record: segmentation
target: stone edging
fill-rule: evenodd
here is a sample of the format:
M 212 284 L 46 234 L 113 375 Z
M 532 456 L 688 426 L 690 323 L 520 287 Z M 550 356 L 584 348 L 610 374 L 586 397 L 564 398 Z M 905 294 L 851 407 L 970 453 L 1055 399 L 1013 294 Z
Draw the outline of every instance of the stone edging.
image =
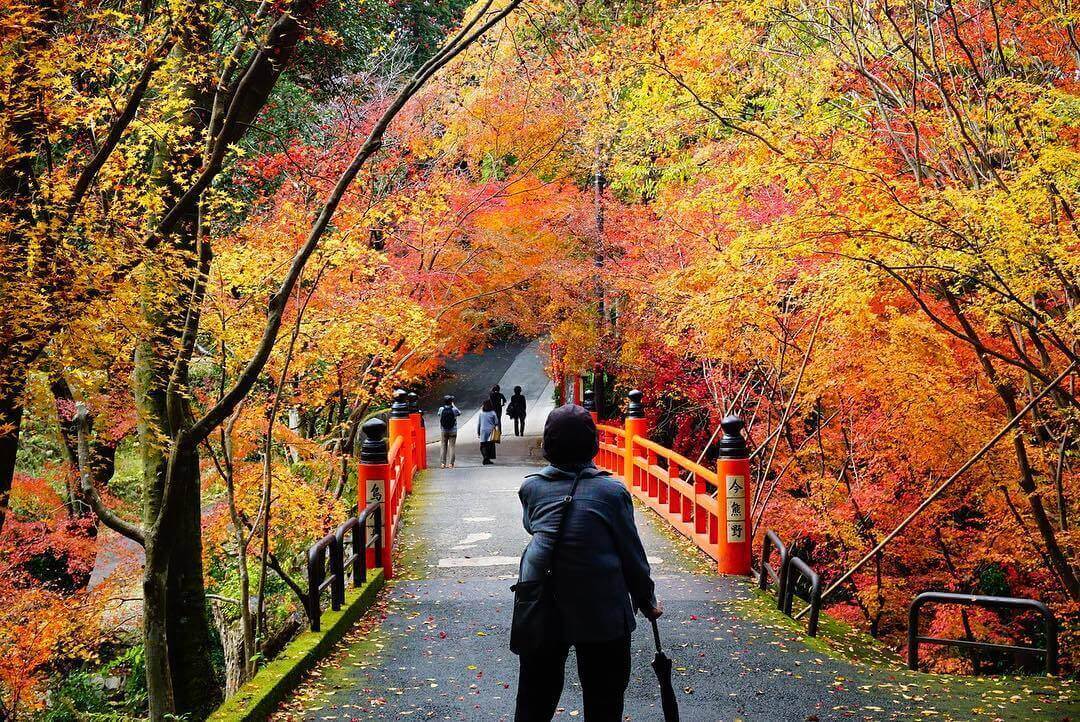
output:
M 324 610 L 321 620 L 323 629 L 319 632 L 305 631 L 294 640 L 272 661 L 263 668 L 232 697 L 224 703 L 208 718 L 208 722 L 254 722 L 267 719 L 280 702 L 298 685 L 302 678 L 348 631 L 352 626 L 372 605 L 385 580 L 381 569 L 374 569 L 369 574 L 368 580 L 362 587 L 347 590 L 345 603 L 340 611 Z

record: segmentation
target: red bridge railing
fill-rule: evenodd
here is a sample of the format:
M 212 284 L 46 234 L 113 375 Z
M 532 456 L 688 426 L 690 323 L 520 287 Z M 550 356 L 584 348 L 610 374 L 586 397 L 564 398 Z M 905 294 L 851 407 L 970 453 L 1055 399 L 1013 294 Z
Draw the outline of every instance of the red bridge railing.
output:
M 719 573 L 748 575 L 750 571 L 750 546 L 752 542 L 749 507 L 752 500 L 747 450 L 741 434 L 742 422 L 735 416 L 724 420 L 725 435 L 720 444 L 720 456 L 715 469 L 697 463 L 648 439 L 640 392 L 632 391 L 629 395 L 628 411 L 623 427 L 598 423 L 599 448 L 596 464 L 621 479 L 632 494 L 716 561 Z M 586 408 L 591 406 L 589 394 L 585 394 Z

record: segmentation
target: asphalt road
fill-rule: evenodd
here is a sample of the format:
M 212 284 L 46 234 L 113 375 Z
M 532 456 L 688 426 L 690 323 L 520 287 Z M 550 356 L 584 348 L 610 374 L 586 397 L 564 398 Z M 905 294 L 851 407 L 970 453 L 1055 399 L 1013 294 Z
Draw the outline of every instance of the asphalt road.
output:
M 509 398 L 514 385 L 520 385 L 530 402 L 539 396 L 550 383 L 539 360 L 539 342 L 528 343 L 508 343 L 490 347 L 481 352 L 467 354 L 447 361 L 441 381 L 436 385 L 425 390 L 418 401 L 425 415 L 425 423 L 429 429 L 438 429 L 436 412 L 446 394 L 454 395 L 459 408 L 470 415 L 478 410 L 494 384 L 500 384 L 504 395 Z M 518 359 L 523 357 L 531 360 L 526 366 Z M 467 420 L 464 413 L 461 422 Z
M 279 715 L 279 719 L 340 720 L 440 719 L 451 720 L 511 720 L 517 675 L 517 659 L 506 649 L 518 555 L 529 540 L 521 525 L 517 489 L 523 476 L 539 467 L 538 446 L 543 420 L 551 406 L 551 391 L 534 344 L 521 350 L 503 372 L 502 386 L 525 385 L 532 405 L 525 438 L 504 437 L 495 466 L 481 467 L 478 447 L 467 421 L 461 428 L 457 469 L 440 470 L 430 448 L 430 469 L 416 485 L 401 536 L 402 576 L 386 591 L 379 624 L 351 636 Z M 803 720 L 908 718 L 910 710 L 900 698 L 857 686 L 860 670 L 809 648 L 792 630 L 748 620 L 738 607 L 752 594 L 746 580 L 716 577 L 700 553 L 668 532 L 651 512 L 638 508 L 638 523 L 666 612 L 660 624 L 665 643 L 676 667 L 676 688 L 684 722 L 724 720 Z M 626 720 L 661 720 L 657 685 L 650 664 L 654 651 L 646 626 L 634 633 L 632 677 L 626 699 Z M 580 690 L 572 654 L 566 670 L 567 681 L 557 718 L 582 718 Z M 475 389 L 459 389 L 459 400 L 483 397 Z

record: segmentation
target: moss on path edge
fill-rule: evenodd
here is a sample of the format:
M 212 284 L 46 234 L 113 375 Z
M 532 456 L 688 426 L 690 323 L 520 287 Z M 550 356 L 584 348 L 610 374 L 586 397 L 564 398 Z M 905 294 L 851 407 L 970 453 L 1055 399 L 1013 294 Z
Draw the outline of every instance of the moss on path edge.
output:
M 280 655 L 262 669 L 234 695 L 219 707 L 209 718 L 209 722 L 250 722 L 267 719 L 277 706 L 300 682 L 304 674 L 318 663 L 348 631 L 352 626 L 372 605 L 385 581 L 381 568 L 370 573 L 367 582 L 359 588 L 347 590 L 345 603 L 340 611 L 325 610 L 322 617 L 322 630 L 318 632 L 307 631 L 302 633 L 285 648 Z

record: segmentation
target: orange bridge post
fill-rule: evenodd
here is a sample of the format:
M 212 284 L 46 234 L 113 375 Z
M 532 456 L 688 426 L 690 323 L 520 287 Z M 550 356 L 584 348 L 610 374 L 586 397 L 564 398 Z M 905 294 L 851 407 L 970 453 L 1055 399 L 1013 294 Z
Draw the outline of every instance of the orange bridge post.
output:
M 752 532 L 750 526 L 750 508 L 752 501 L 750 483 L 749 454 L 742 432 L 744 423 L 740 417 L 732 415 L 722 419 L 721 425 L 724 433 L 719 443 L 719 454 L 717 464 L 718 510 L 722 518 L 718 535 L 718 570 L 720 574 L 750 575 Z
M 382 566 L 387 579 L 393 577 L 392 560 L 393 539 L 394 533 L 391 504 L 389 498 L 388 444 L 386 440 L 387 426 L 381 419 L 374 417 L 364 423 L 362 427 L 364 438 L 361 448 L 358 470 L 358 498 L 362 499 L 361 510 L 375 501 L 381 503 L 380 514 L 382 538 L 377 548 L 369 548 L 365 551 L 367 568 L 371 569 L 377 566 Z M 365 537 L 370 540 L 374 532 L 375 519 L 370 517 Z M 377 550 L 381 555 L 381 559 L 376 559 Z
M 411 409 L 406 390 L 399 389 L 394 392 L 389 421 L 389 444 L 392 448 L 397 438 L 402 438 L 401 454 L 404 458 L 402 473 L 406 493 L 412 493 L 412 479 L 416 465 L 415 438 L 414 425 L 411 415 Z
M 410 408 L 410 418 L 413 424 L 414 434 L 414 447 L 416 468 L 422 470 L 427 469 L 427 455 L 426 432 L 424 425 L 423 416 L 419 408 L 419 402 L 418 395 L 414 392 L 409 392 L 408 397 Z
M 594 392 L 590 390 L 585 390 L 583 394 L 582 406 L 590 413 L 594 423 L 599 423 L 598 413 L 597 412 L 594 399 Z
M 646 474 L 635 465 L 636 450 L 635 445 L 635 437 L 642 437 L 647 438 L 648 430 L 647 421 L 644 416 L 643 395 L 641 391 L 635 389 L 628 393 L 628 405 L 625 420 L 625 438 L 623 476 L 628 489 L 632 491 L 640 487 L 642 480 L 646 478 Z

